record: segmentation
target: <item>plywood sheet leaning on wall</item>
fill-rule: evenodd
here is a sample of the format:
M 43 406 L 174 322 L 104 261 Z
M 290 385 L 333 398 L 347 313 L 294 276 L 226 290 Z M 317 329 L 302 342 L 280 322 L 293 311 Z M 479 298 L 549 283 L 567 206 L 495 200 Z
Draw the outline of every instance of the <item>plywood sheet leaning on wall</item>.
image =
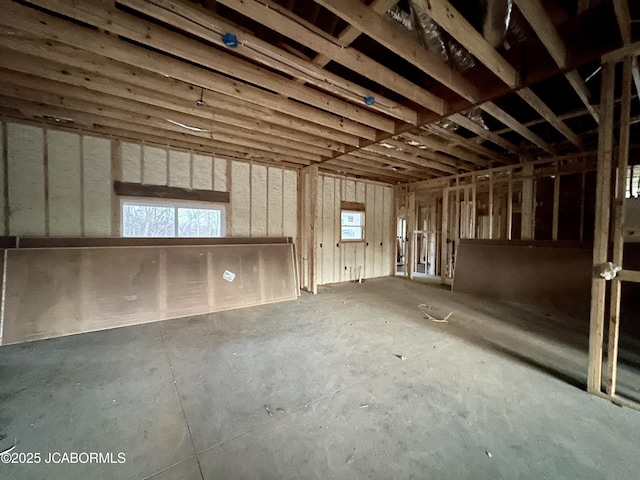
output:
M 474 240 L 462 239 L 458 248 L 453 290 L 511 302 L 532 305 L 537 307 L 587 319 L 589 311 L 592 248 L 590 244 L 571 242 L 528 241 Z
M 59 248 L 7 249 L 4 291 L 5 302 L 2 319 L 2 345 L 80 333 L 295 299 L 298 293 L 292 243 L 262 243 L 243 245 L 214 245 Z

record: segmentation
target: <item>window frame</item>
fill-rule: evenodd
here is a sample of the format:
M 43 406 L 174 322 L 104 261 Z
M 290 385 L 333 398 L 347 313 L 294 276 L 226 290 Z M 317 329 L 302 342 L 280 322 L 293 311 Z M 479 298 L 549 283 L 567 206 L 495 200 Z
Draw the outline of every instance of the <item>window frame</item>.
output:
M 128 196 L 119 196 L 119 213 L 120 217 L 119 221 L 120 235 L 121 238 L 181 238 L 185 239 L 192 238 L 226 238 L 226 204 L 221 203 L 205 202 L 190 200 L 163 198 L 140 197 Z M 174 227 L 175 235 L 170 237 L 124 237 L 124 209 L 126 204 L 130 205 L 148 207 L 172 207 L 174 210 Z M 220 231 L 221 235 L 218 237 L 193 237 L 187 236 L 183 237 L 179 235 L 179 219 L 178 210 L 181 208 L 188 208 L 202 210 L 215 210 L 220 211 Z
M 340 213 L 340 243 L 349 243 L 366 242 L 366 231 L 365 227 L 366 223 L 366 212 L 364 208 L 344 208 L 347 206 L 341 206 Z M 342 219 L 344 213 L 352 213 L 360 215 L 362 220 L 358 227 L 361 228 L 361 238 L 355 239 L 347 239 L 343 238 L 342 231 L 343 227 L 356 227 L 355 225 L 344 225 Z

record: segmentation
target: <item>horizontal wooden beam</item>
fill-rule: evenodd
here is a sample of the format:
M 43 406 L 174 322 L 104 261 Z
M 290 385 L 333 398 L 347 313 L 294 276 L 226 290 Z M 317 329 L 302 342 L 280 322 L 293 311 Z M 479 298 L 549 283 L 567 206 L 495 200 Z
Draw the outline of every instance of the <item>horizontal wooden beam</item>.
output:
M 491 71 L 511 88 L 516 88 L 518 84 L 518 78 L 515 68 L 491 46 L 475 28 L 446 0 L 417 0 L 419 4 L 436 23 L 446 31 L 477 58 Z
M 362 124 L 374 129 L 393 132 L 395 124 L 392 120 L 295 82 L 283 76 L 252 64 L 240 58 L 236 58 L 224 51 L 213 49 L 203 43 L 113 8 L 104 9 L 105 0 L 84 0 L 80 4 L 70 0 L 28 0 L 30 4 L 36 5 L 49 11 L 66 16 L 142 44 L 181 59 L 280 94 L 319 109 L 328 111 Z
M 232 52 L 256 61 L 354 103 L 356 107 L 355 112 L 368 113 L 364 107 L 364 98 L 375 95 L 379 100 L 368 108 L 412 124 L 417 124 L 417 112 L 385 97 L 319 67 L 308 60 L 304 60 L 286 50 L 274 46 L 225 21 L 218 17 L 211 15 L 209 11 L 174 0 L 115 0 L 120 4 L 223 48 L 222 33 L 230 33 L 235 34 L 239 45 Z M 289 86 L 305 95 L 309 93 L 308 89 L 300 88 L 298 82 L 294 82 L 297 86 Z M 363 114 L 363 119 L 351 118 L 373 126 L 377 126 L 366 122 Z M 378 128 L 388 131 L 394 131 L 378 126 Z M 332 109 L 335 113 L 340 114 L 338 110 Z M 388 123 L 388 129 L 393 127 Z
M 176 187 L 131 183 L 116 181 L 113 184 L 113 188 L 116 195 L 124 196 L 158 198 L 178 200 L 185 200 L 218 203 L 230 203 L 230 196 L 229 192 L 192 189 Z
M 404 30 L 400 26 L 388 21 L 358 0 L 314 0 L 387 48 L 406 60 L 464 98 L 472 102 L 479 101 L 479 91 L 471 81 L 442 61 L 442 59 L 435 55 L 418 43 L 416 35 Z
M 78 48 L 142 69 L 253 103 L 345 133 L 372 140 L 376 138 L 375 130 L 366 126 L 302 104 L 262 89 L 236 81 L 224 76 L 129 43 L 98 31 L 82 27 L 51 15 L 7 0 L 0 0 L 0 8 L 6 15 L 0 15 L 0 25 L 4 27 L 0 33 L 1 41 L 14 39 L 22 31 L 26 30 L 31 35 L 40 36 L 57 41 L 74 48 Z M 20 18 L 20 31 L 9 18 Z
M 314 26 L 297 17 L 293 18 L 290 12 L 266 0 L 261 1 L 253 0 L 219 0 L 220 3 L 266 26 L 319 53 L 325 54 L 334 61 L 399 94 L 436 113 L 443 114 L 447 111 L 446 103 L 443 99 L 429 92 L 386 67 L 350 47 L 345 47 L 332 37 L 328 38 Z

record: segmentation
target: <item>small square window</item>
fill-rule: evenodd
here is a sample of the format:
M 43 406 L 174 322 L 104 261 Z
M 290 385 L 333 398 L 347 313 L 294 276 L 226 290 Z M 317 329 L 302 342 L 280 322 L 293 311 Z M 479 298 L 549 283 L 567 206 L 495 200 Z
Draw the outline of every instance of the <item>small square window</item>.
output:
M 360 241 L 364 240 L 364 232 L 365 212 L 361 211 L 341 210 L 341 241 Z

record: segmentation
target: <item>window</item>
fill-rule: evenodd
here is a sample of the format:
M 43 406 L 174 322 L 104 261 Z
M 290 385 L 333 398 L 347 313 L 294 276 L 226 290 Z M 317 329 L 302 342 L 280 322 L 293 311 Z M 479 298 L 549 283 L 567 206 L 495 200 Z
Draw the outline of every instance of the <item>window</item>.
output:
M 626 198 L 636 198 L 640 196 L 640 165 L 635 165 L 631 166 L 628 166 L 627 171 L 626 194 Z
M 363 211 L 346 210 L 342 209 L 341 212 L 341 241 L 359 241 L 364 240 L 364 230 L 365 212 Z
M 123 237 L 223 237 L 225 233 L 225 207 L 221 205 L 195 202 L 145 199 L 122 199 L 121 204 L 121 231 Z

